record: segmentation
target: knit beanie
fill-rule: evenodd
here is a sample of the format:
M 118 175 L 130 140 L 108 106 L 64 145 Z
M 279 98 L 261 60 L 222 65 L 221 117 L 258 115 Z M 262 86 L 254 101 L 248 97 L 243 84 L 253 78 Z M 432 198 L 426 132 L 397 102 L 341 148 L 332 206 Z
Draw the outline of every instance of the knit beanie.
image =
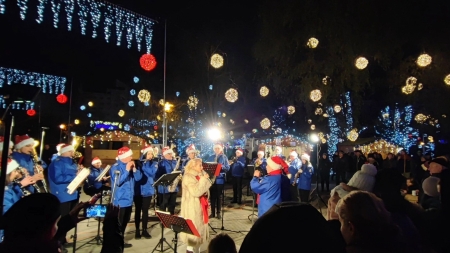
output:
M 377 173 L 377 170 L 375 166 L 371 164 L 364 164 L 361 168 L 361 170 L 356 172 L 353 176 L 349 181 L 347 185 L 357 188 L 359 190 L 372 192 L 375 184 L 375 177 Z

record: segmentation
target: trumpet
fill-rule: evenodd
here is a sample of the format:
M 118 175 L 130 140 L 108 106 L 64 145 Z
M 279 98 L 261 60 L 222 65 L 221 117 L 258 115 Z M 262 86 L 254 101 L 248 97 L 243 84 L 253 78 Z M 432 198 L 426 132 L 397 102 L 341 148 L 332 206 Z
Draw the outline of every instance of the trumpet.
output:
M 255 167 L 260 167 L 260 166 L 262 163 L 262 159 L 258 158 L 255 160 Z
M 233 158 L 233 159 L 228 161 L 229 165 L 231 165 L 236 162 L 236 159 L 238 158 L 234 157 Z

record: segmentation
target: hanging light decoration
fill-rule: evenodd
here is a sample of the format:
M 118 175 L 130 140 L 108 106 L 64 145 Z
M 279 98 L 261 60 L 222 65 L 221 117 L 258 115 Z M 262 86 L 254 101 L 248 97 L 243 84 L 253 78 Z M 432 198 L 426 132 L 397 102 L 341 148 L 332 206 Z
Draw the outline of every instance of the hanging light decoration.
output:
M 228 102 L 235 103 L 233 102 L 237 101 L 238 97 L 238 93 L 236 89 L 232 88 L 231 88 L 227 90 L 225 94 L 225 97 Z
M 334 104 L 334 111 L 337 113 L 341 112 L 342 109 L 340 105 L 336 104 L 335 106 Z
M 406 85 L 402 87 L 402 93 L 409 95 L 409 94 L 413 93 L 416 87 L 417 80 L 418 79 L 412 76 L 410 77 L 408 77 L 406 81 Z
M 156 66 L 157 62 L 156 63 L 156 58 L 151 54 L 143 54 L 140 59 L 140 65 L 144 70 L 149 72 L 149 71 L 153 70 Z
M 310 48 L 316 48 L 318 46 L 319 42 L 319 40 L 313 37 L 312 37 L 308 40 L 307 45 Z
M 446 85 L 450 85 L 450 74 L 448 75 L 444 78 L 444 81 Z
M 361 70 L 366 68 L 368 65 L 369 61 L 364 57 L 360 57 L 356 59 L 355 64 L 356 67 Z
M 268 118 L 264 118 L 260 123 L 262 129 L 268 129 L 270 127 L 271 123 L 269 119 Z
M 244 121 L 247 125 L 249 122 L 246 118 Z
M 89 107 L 93 107 L 94 103 L 91 101 L 89 101 L 88 104 Z
M 79 123 L 80 125 L 80 120 L 79 119 L 75 119 L 74 122 L 74 124 L 78 125 Z
M 33 109 L 28 109 L 27 111 L 27 115 L 32 117 L 32 116 L 36 115 L 36 111 Z
M 56 98 L 57 102 L 61 104 L 65 104 L 68 100 L 67 96 L 64 94 L 59 94 Z
M 219 54 L 213 54 L 211 57 L 210 63 L 212 67 L 217 68 L 215 69 L 219 68 L 223 66 L 224 61 L 223 57 Z
M 291 105 L 292 106 L 288 106 L 287 108 L 287 112 L 290 116 L 291 115 L 295 113 L 295 107 Z
M 318 101 L 322 98 L 322 94 L 320 90 L 318 89 L 311 91 L 310 94 L 310 98 L 313 102 L 317 102 Z
M 139 101 L 145 103 L 145 102 L 149 102 L 151 97 L 151 95 L 149 91 L 145 89 L 143 89 L 139 91 L 138 96 Z
M 426 54 L 421 54 L 418 58 L 416 62 L 418 66 L 423 67 L 425 67 L 431 64 L 432 62 L 432 57 L 430 55 Z
M 429 117 L 421 113 L 418 114 L 414 117 L 416 118 L 414 118 L 417 123 L 421 123 L 420 124 L 425 122 L 428 118 Z
M 351 141 L 353 142 L 357 140 L 359 136 L 359 134 L 356 128 L 352 129 L 347 135 L 347 138 Z
M 319 107 L 315 109 L 315 114 L 318 115 L 322 115 L 323 113 L 323 109 Z
M 313 123 L 312 122 L 311 118 L 310 120 L 309 118 L 307 122 L 309 123 L 307 124 L 309 124 Z
M 325 85 L 329 84 L 330 82 L 331 84 L 331 78 L 329 76 L 325 76 L 322 80 L 322 83 Z
M 269 94 L 269 90 L 266 86 L 262 86 L 260 89 L 260 95 L 263 97 L 265 97 Z
M 315 125 L 314 124 L 310 126 L 311 131 L 312 130 L 315 130 Z
M 419 89 L 417 90 L 422 90 L 423 88 L 423 84 L 421 83 L 419 83 L 417 87 Z
M 198 98 L 197 98 L 194 96 L 189 96 L 187 103 L 187 104 L 189 108 L 189 110 L 192 110 L 197 108 L 198 102 Z
M 323 113 L 322 116 L 327 118 L 328 117 L 330 116 L 326 113 Z
M 123 110 L 119 110 L 118 114 L 121 118 L 122 117 L 125 115 L 125 111 Z

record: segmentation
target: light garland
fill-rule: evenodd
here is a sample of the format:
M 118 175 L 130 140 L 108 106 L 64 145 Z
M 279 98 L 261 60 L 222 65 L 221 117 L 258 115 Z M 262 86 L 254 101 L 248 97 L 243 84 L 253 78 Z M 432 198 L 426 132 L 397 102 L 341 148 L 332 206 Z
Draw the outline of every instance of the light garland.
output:
M 355 66 L 360 70 L 361 70 L 365 69 L 368 65 L 369 61 L 364 57 L 361 57 L 357 58 L 355 62 Z
M 309 39 L 307 43 L 307 46 L 310 48 L 316 48 L 318 46 L 319 42 L 319 40 L 313 37 Z
M 444 78 L 444 82 L 446 85 L 450 85 L 450 74 L 448 75 Z
M 145 102 L 149 102 L 151 97 L 151 95 L 149 91 L 145 89 L 139 91 L 138 96 L 139 101 L 145 103 Z
M 261 120 L 260 124 L 262 129 L 268 129 L 270 127 L 271 123 L 269 119 L 267 118 L 263 118 L 265 119 Z
M 224 61 L 223 57 L 219 54 L 213 54 L 211 57 L 210 62 L 211 66 L 217 69 L 218 68 L 222 67 L 224 62 Z
M 425 67 L 431 64 L 432 62 L 432 57 L 429 55 L 427 54 L 423 54 L 419 56 L 416 62 L 418 66 L 423 67 Z
M 225 94 L 225 97 L 228 102 L 235 103 L 233 102 L 237 101 L 238 97 L 238 91 L 236 89 L 232 88 L 231 88 L 227 90 Z
M 97 38 L 99 26 L 103 25 L 105 40 L 109 44 L 112 31 L 114 28 L 117 40 L 115 45 L 120 46 L 123 39 L 122 34 L 126 33 L 125 37 L 128 49 L 132 48 L 133 44 L 137 47 L 138 51 L 141 51 L 141 45 L 143 38 L 145 38 L 146 48 L 146 52 L 150 54 L 153 31 L 153 26 L 156 22 L 151 19 L 107 2 L 95 0 L 41 0 L 37 1 L 17 0 L 17 5 L 19 8 L 19 16 L 22 20 L 26 20 L 28 8 L 37 9 L 37 14 L 36 22 L 41 25 L 45 19 L 45 10 L 48 6 L 52 13 L 53 28 L 58 28 L 58 24 L 61 16 L 65 15 L 67 23 L 67 30 L 72 32 L 73 18 L 76 6 L 81 35 L 87 35 L 89 29 L 91 29 L 91 33 L 92 38 Z M 0 0 L 0 14 L 5 14 L 6 10 L 6 0 Z M 64 4 L 64 8 L 60 7 Z
M 333 157 L 335 152 L 337 151 L 337 145 L 339 141 L 339 138 L 340 128 L 339 128 L 336 116 L 332 107 L 328 107 L 327 109 L 327 113 L 329 116 L 328 121 L 328 125 L 330 130 L 330 134 L 328 140 L 328 151 L 329 157 Z
M 263 97 L 265 97 L 269 94 L 269 90 L 266 86 L 262 86 L 260 89 L 260 95 Z
M 379 139 L 369 144 L 356 146 L 354 147 L 355 151 L 356 149 L 361 150 L 362 153 L 366 155 L 372 153 L 376 153 L 374 152 L 381 154 L 383 158 L 387 157 L 388 153 L 396 154 L 401 150 L 404 148 L 389 142 L 383 139 Z
M 8 85 L 12 85 L 13 83 L 17 83 L 40 87 L 43 93 L 54 94 L 64 94 L 65 86 L 67 79 L 64 77 L 50 75 L 33 72 L 26 72 L 22 70 L 7 68 L 0 67 L 0 88 L 2 88 L 5 83 Z
M 193 96 L 189 96 L 187 103 L 187 104 L 189 108 L 189 110 L 197 109 L 198 102 L 198 98 L 195 97 L 195 95 Z
M 310 98 L 313 102 L 317 102 L 318 101 L 322 98 L 322 94 L 320 90 L 318 89 L 311 91 L 310 94 Z
M 287 112 L 290 116 L 291 115 L 295 113 L 295 107 L 293 106 L 288 106 L 287 108 Z

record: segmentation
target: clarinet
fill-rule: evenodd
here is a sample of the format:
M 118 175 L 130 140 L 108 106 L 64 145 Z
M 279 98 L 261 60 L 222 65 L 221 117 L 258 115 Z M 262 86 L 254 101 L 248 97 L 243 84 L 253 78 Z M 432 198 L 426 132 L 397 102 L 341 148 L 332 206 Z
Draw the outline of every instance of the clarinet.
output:
M 27 189 L 21 185 L 20 181 L 26 176 L 24 172 L 20 169 L 18 169 L 18 170 L 22 177 L 19 179 L 15 179 L 14 178 L 13 183 L 17 184 L 20 188 L 22 192 L 22 193 L 24 196 L 28 196 L 31 195 L 31 192 Z

